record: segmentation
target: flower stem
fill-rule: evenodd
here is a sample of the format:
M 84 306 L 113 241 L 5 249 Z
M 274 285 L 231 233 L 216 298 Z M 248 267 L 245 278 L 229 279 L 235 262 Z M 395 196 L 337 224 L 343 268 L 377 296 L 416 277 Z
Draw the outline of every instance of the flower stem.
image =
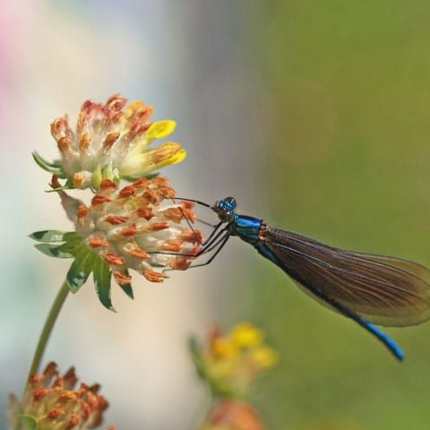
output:
M 30 369 L 29 373 L 29 377 L 34 374 L 38 372 L 43 355 L 47 344 L 56 321 L 69 292 L 67 281 L 64 282 L 57 295 L 54 301 L 43 328 L 34 356 Z
M 43 355 L 47 344 L 58 316 L 67 297 L 69 292 L 67 281 L 64 281 L 54 301 L 47 318 L 41 334 L 39 340 L 33 359 L 29 372 L 29 374 L 24 389 L 24 394 L 31 376 L 38 372 Z M 20 412 L 15 423 L 14 430 L 19 430 L 20 428 L 21 421 L 20 417 L 22 409 L 22 405 L 20 405 Z

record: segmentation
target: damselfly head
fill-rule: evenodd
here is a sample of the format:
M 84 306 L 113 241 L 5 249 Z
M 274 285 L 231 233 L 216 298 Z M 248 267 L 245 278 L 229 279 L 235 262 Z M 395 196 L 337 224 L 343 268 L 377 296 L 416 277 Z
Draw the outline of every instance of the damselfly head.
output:
M 235 197 L 228 197 L 216 202 L 212 208 L 218 215 L 219 219 L 223 222 L 231 222 L 235 214 L 235 209 L 237 204 Z

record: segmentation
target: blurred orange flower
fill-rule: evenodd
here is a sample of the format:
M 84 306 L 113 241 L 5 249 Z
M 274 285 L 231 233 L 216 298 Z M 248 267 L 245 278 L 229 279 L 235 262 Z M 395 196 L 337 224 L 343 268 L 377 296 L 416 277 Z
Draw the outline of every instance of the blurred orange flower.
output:
M 223 400 L 212 410 L 206 423 L 203 425 L 202 430 L 266 430 L 266 427 L 259 416 L 258 412 L 250 405 L 234 400 Z

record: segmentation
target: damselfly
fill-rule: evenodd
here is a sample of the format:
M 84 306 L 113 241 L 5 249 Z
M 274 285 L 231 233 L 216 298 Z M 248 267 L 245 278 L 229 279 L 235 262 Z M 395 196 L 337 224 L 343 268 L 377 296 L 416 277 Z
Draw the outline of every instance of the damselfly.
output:
M 260 219 L 236 214 L 236 200 L 232 197 L 228 197 L 211 205 L 198 201 L 194 201 L 215 211 L 220 220 L 202 246 L 201 255 L 214 251 L 207 262 L 197 266 L 209 264 L 221 250 L 231 236 L 236 236 L 253 246 L 261 255 L 274 263 L 290 276 L 296 284 L 321 303 L 353 320 L 376 337 L 401 361 L 405 356 L 398 345 L 374 324 L 385 326 L 407 326 L 419 324 L 430 318 L 430 271 L 423 266 L 413 262 L 397 258 L 349 251 L 327 245 L 313 239 L 279 228 L 271 227 Z

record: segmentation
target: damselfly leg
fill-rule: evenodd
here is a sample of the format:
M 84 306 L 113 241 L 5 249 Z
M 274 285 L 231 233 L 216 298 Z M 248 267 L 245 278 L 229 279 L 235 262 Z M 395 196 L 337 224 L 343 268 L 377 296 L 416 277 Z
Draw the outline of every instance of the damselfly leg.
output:
M 193 257 L 197 258 L 202 255 L 206 254 L 215 250 L 215 251 L 206 262 L 197 264 L 195 265 L 191 265 L 188 270 L 193 268 L 202 267 L 210 264 L 215 258 L 221 250 L 225 245 L 230 237 L 230 233 L 226 229 L 222 229 L 216 237 L 211 241 L 212 243 L 207 246 L 194 255 L 188 255 L 177 253 L 167 253 L 173 255 L 177 255 Z M 171 271 L 176 269 L 166 269 L 163 271 Z
M 221 229 L 223 222 L 220 222 L 214 225 L 198 218 L 197 221 L 205 225 L 212 227 L 212 230 L 209 235 L 205 240 L 201 240 L 200 236 L 191 223 L 184 210 L 180 205 L 179 210 L 181 211 L 183 218 L 192 232 L 197 243 L 201 245 L 201 249 L 197 253 L 191 254 L 186 254 L 178 252 L 160 251 L 149 252 L 149 254 L 153 254 L 176 255 L 186 257 L 192 257 L 196 258 L 204 254 L 206 254 L 216 249 L 215 253 L 210 258 L 207 262 L 193 266 L 191 267 L 198 267 L 206 265 L 210 263 L 220 251 L 227 241 L 229 236 L 230 236 L 226 229 L 227 228 Z M 173 198 L 169 198 L 174 204 L 176 200 L 195 203 L 202 206 L 210 208 L 211 206 L 203 202 L 197 200 L 175 197 Z M 171 270 L 170 268 L 165 270 Z

